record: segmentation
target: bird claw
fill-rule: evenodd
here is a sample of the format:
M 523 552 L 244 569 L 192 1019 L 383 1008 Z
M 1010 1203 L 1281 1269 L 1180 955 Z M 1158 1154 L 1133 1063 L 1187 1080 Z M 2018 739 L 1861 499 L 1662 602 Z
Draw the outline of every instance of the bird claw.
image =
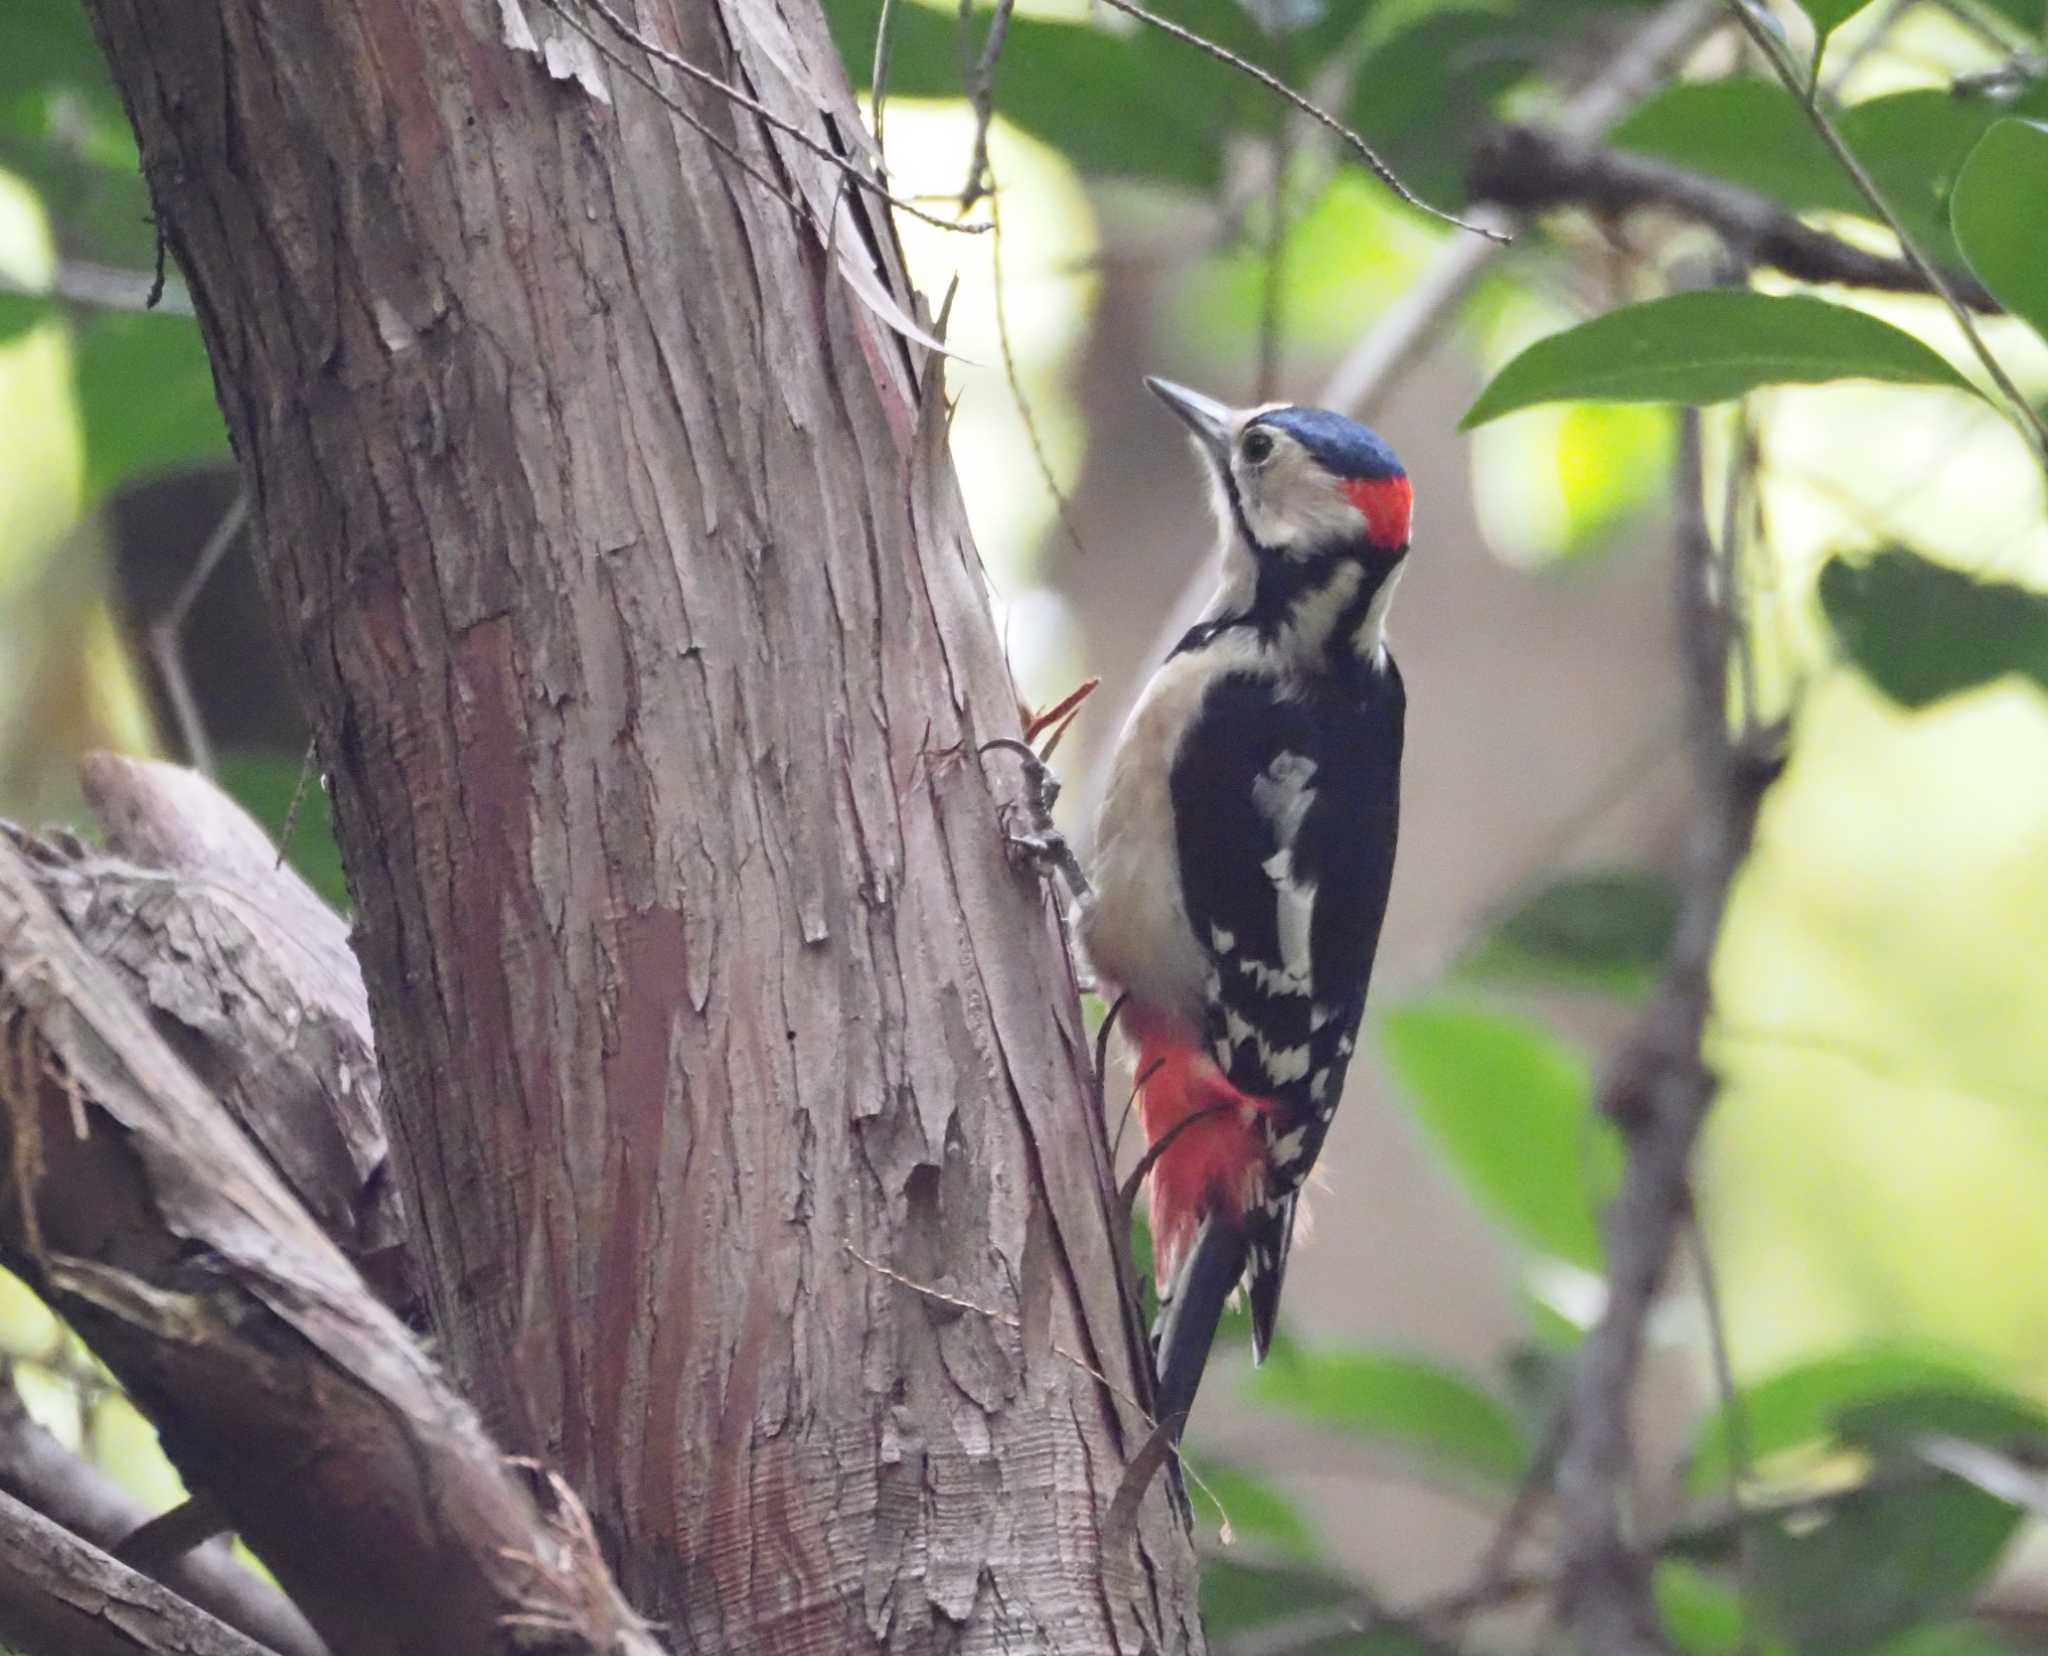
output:
M 1052 810 L 1062 786 L 1041 757 L 1025 743 L 1008 738 L 999 738 L 983 745 L 983 752 L 998 748 L 1018 754 L 1022 765 L 1023 795 L 1003 806 L 1003 824 L 1007 855 L 1014 869 L 1048 879 L 1059 874 L 1078 903 L 1087 901 L 1093 891 L 1065 834 L 1053 823 Z

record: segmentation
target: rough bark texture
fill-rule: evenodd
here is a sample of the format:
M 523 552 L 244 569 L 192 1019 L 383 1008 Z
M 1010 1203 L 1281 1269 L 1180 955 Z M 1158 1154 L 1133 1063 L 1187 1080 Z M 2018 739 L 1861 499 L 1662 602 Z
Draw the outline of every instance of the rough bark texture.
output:
M 81 765 L 82 786 L 112 855 L 54 856 L 55 844 L 40 846 L 34 864 L 39 884 L 84 946 L 120 980 L 193 1073 L 215 1093 L 311 1216 L 394 1303 L 406 1302 L 402 1214 L 390 1172 L 366 993 L 345 923 L 278 856 L 277 848 L 247 814 L 196 772 L 166 764 L 95 753 Z
M 1005 864 L 996 820 L 1012 761 L 975 757 L 1016 715 L 943 444 L 944 402 L 877 309 L 911 304 L 888 228 L 832 166 L 579 9 L 601 52 L 553 10 L 515 0 L 232 0 L 198 11 L 90 0 L 136 125 L 162 224 L 190 282 L 260 526 L 268 575 L 317 711 L 350 876 L 411 1235 L 446 1350 L 500 1437 L 563 1466 L 589 1503 L 630 1596 L 679 1647 L 711 1651 L 1196 1650 L 1190 1551 L 1162 1486 L 1110 1513 L 1145 1432 L 1072 984 L 1042 892 Z M 633 28 L 732 82 L 823 145 L 854 151 L 865 141 L 816 7 L 759 0 L 646 0 Z
M 0 1492 L 0 1640 L 30 1656 L 272 1656 L 264 1648 L 6 1494 Z
M 5 1184 L 0 1186 L 0 1262 L 23 1276 L 89 1343 L 157 1426 L 173 1462 L 252 1544 L 337 1656 L 498 1656 L 521 1642 L 511 1629 L 547 1628 L 546 1649 L 568 1656 L 652 1656 L 657 1647 L 614 1592 L 587 1526 L 550 1483 L 509 1469 L 470 1411 L 293 1196 L 241 1127 L 171 1051 L 109 969 L 91 957 L 43 896 L 28 858 L 0 843 L 0 1098 L 7 1112 Z

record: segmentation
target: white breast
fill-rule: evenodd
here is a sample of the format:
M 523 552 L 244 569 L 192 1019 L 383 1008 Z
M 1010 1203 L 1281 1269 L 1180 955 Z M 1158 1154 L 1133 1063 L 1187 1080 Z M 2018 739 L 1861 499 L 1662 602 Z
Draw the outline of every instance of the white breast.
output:
M 1211 968 L 1209 955 L 1193 933 L 1184 907 L 1170 787 L 1171 766 L 1183 734 L 1219 671 L 1252 659 L 1252 649 L 1226 637 L 1201 650 L 1174 656 L 1155 675 L 1129 717 L 1117 747 L 1097 817 L 1092 878 L 1096 895 L 1081 924 L 1082 941 L 1097 976 L 1200 1030 Z

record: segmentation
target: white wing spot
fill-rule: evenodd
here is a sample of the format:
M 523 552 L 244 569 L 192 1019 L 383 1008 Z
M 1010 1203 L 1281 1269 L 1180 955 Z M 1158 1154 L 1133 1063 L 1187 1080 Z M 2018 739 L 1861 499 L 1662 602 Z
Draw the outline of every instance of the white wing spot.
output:
M 1306 756 L 1285 751 L 1274 757 L 1252 786 L 1254 803 L 1272 825 L 1279 848 L 1262 864 L 1275 889 L 1277 927 L 1282 969 L 1306 985 L 1311 969 L 1311 939 L 1316 893 L 1316 882 L 1296 879 L 1292 863 L 1292 849 L 1318 791 L 1310 785 L 1318 766 Z
M 1212 922 L 1211 927 L 1211 941 L 1216 953 L 1229 954 L 1235 947 L 1235 935 L 1223 927 Z
M 1285 970 L 1260 961 L 1245 958 L 1236 963 L 1253 985 L 1268 995 L 1300 996 L 1309 992 L 1309 985 L 1304 973 Z
M 1283 751 L 1272 759 L 1261 776 L 1254 780 L 1252 790 L 1254 803 L 1273 826 L 1277 842 L 1283 848 L 1291 847 L 1298 835 L 1303 821 L 1316 797 L 1316 790 L 1309 785 L 1317 770 L 1316 762 L 1303 755 Z
M 1276 1049 L 1271 1047 L 1261 1038 L 1258 1042 L 1260 1061 L 1267 1076 L 1276 1085 L 1298 1080 L 1307 1075 L 1310 1067 L 1310 1051 L 1307 1045 Z

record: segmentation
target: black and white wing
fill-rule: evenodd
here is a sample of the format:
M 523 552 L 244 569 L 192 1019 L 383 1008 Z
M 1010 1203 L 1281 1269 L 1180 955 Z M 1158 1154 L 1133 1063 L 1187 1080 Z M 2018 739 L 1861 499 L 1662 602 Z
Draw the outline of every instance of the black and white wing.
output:
M 1254 1348 L 1262 1356 L 1269 1342 L 1282 1286 L 1297 1194 L 1320 1150 L 1348 1071 L 1388 896 L 1397 835 L 1399 775 L 1405 696 L 1391 658 L 1349 693 L 1294 692 L 1287 680 L 1252 669 L 1223 675 L 1210 687 L 1174 758 L 1171 779 L 1183 900 L 1191 926 L 1210 959 L 1205 1035 L 1212 1055 L 1236 1087 L 1280 1106 L 1268 1119 L 1270 1169 L 1264 1205 L 1247 1223 Z

